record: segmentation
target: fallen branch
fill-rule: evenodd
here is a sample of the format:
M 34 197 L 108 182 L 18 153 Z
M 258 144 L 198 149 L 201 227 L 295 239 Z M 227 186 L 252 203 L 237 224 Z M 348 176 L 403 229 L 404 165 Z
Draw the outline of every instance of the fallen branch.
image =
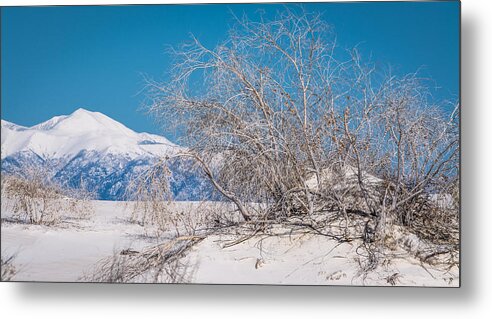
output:
M 147 280 L 147 276 L 152 275 L 152 282 L 157 282 L 164 279 L 160 277 L 166 272 L 171 282 L 181 281 L 184 274 L 180 274 L 177 265 L 174 263 L 181 258 L 187 250 L 205 238 L 198 236 L 182 236 L 165 243 L 150 247 L 140 252 L 134 250 L 126 249 L 110 257 L 104 259 L 97 263 L 95 268 L 92 273 L 81 278 L 82 281 L 103 282 L 120 282 L 125 283 L 137 280 Z

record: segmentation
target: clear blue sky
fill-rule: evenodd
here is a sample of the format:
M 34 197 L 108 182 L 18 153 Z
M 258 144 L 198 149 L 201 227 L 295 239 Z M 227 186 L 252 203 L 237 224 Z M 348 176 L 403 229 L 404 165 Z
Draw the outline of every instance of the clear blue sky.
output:
M 166 45 L 176 45 L 189 39 L 189 33 L 195 34 L 206 45 L 213 46 L 225 39 L 227 29 L 233 22 L 231 11 L 238 15 L 245 13 L 253 17 L 259 8 L 270 18 L 284 5 L 262 4 L 243 5 L 192 5 L 124 6 L 48 7 L 14 7 L 1 9 L 1 115 L 3 119 L 22 125 L 30 126 L 60 114 L 68 114 L 80 107 L 102 112 L 137 131 L 160 132 L 152 120 L 138 109 L 144 96 L 137 94 L 143 86 L 141 73 L 161 78 L 169 66 L 170 58 L 165 51 Z M 440 98 L 457 99 L 459 91 L 459 2 L 356 3 L 333 3 L 303 4 L 307 10 L 322 12 L 327 22 L 334 26 L 339 45 L 349 48 L 359 44 L 363 53 L 382 65 L 390 64 L 400 73 L 410 73 L 424 66 L 422 74 L 433 78 L 440 89 L 434 93 Z

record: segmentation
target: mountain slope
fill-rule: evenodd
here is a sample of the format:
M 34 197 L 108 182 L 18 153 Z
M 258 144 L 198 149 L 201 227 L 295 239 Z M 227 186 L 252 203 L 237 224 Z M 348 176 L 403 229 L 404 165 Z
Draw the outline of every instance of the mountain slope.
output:
M 118 122 L 101 113 L 79 109 L 69 115 L 57 116 L 47 121 L 27 128 L 2 120 L 1 130 L 2 136 L 1 152 L 2 164 L 2 173 L 24 175 L 28 167 L 39 168 L 46 172 L 52 180 L 67 187 L 74 188 L 84 187 L 95 192 L 99 199 L 120 200 L 131 198 L 127 190 L 130 182 L 142 175 L 159 158 L 173 155 L 182 148 L 161 136 L 145 133 L 137 133 Z M 191 165 L 184 161 L 177 160 L 171 164 L 171 187 L 176 198 L 183 200 L 195 200 L 210 196 L 210 188 L 197 172 L 190 169 Z
M 78 154 L 82 150 L 116 154 L 125 154 L 133 157 L 147 155 L 162 156 L 176 151 L 179 147 L 163 137 L 145 133 L 136 133 L 118 122 L 98 112 L 91 112 L 83 109 L 79 109 L 70 115 L 58 116 L 29 128 L 24 128 L 6 121 L 2 121 L 2 158 L 24 151 L 31 151 L 44 158 L 51 158 L 72 157 Z

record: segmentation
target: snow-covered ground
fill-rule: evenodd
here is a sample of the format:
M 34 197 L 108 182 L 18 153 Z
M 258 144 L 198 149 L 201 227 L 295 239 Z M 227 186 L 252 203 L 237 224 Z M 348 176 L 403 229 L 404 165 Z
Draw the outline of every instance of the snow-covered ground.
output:
M 455 286 L 459 285 L 458 269 L 454 268 L 448 271 L 435 266 L 423 265 L 402 249 L 392 252 L 394 257 L 366 275 L 361 273 L 358 261 L 362 252 L 357 241 L 341 244 L 325 236 L 296 233 L 278 227 L 273 230 L 274 235 L 258 235 L 231 247 L 223 248 L 224 244 L 238 238 L 231 235 L 211 235 L 191 248 L 182 261 L 188 265 L 187 281 L 194 283 L 264 284 L 357 285 Z M 154 230 L 130 222 L 132 203 L 101 201 L 93 201 L 94 213 L 89 219 L 69 219 L 57 226 L 44 226 L 15 223 L 7 220 L 10 215 L 8 209 L 2 209 L 1 243 L 3 255 L 16 254 L 15 262 L 18 272 L 12 280 L 27 281 L 75 281 L 88 274 L 97 262 L 128 248 L 138 250 L 166 241 L 165 237 L 156 237 Z M 175 213 L 197 211 L 199 204 L 191 202 L 178 202 L 172 207 Z M 221 209 L 219 205 L 209 203 L 208 208 Z
M 20 272 L 13 279 L 24 281 L 76 281 L 87 267 L 122 247 L 144 245 L 146 244 L 144 240 L 139 239 L 138 235 L 142 233 L 141 227 L 128 222 L 123 203 L 98 201 L 94 202 L 95 210 L 93 217 L 88 220 L 72 220 L 68 223 L 65 222 L 58 226 L 47 226 L 16 223 L 2 221 L 1 237 L 2 249 L 2 255 L 16 254 L 15 263 Z M 2 211 L 2 218 L 9 214 Z
M 327 237 L 318 235 L 292 235 L 287 234 L 279 236 L 259 236 L 229 248 L 221 248 L 220 242 L 225 239 L 218 236 L 211 236 L 193 248 L 190 257 L 195 265 L 192 281 L 199 283 L 276 284 L 303 285 L 388 285 L 419 286 L 455 286 L 459 285 L 457 269 L 448 273 L 428 265 L 423 265 L 403 251 L 396 253 L 397 257 L 385 263 L 376 270 L 365 274 L 361 272 L 358 262 L 360 255 L 363 251 L 359 247 L 360 243 L 354 242 L 341 244 Z

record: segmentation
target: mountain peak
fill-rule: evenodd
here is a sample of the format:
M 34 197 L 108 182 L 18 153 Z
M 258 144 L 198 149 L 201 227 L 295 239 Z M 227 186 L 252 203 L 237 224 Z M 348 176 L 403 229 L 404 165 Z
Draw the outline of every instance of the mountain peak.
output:
M 79 108 L 69 115 L 56 116 L 44 122 L 30 128 L 45 131 L 60 132 L 58 133 L 68 135 L 79 134 L 87 132 L 103 132 L 108 133 L 112 132 L 129 136 L 136 134 L 136 133 L 122 124 L 99 112 L 94 112 L 83 108 Z
M 68 116 L 87 116 L 96 117 L 103 116 L 108 118 L 110 117 L 108 117 L 102 113 L 94 111 L 91 111 L 84 108 L 78 108 L 71 114 Z
M 87 110 L 83 108 L 79 108 L 72 113 L 72 114 L 83 113 L 95 113 L 95 112 Z
M 83 150 L 117 154 L 125 154 L 129 156 L 152 156 L 166 154 L 177 146 L 163 137 L 146 133 L 138 133 L 128 128 L 124 125 L 101 113 L 79 108 L 69 115 L 56 116 L 44 122 L 29 128 L 18 127 L 11 123 L 2 121 L 2 158 L 21 151 L 31 151 L 44 158 L 72 157 Z M 4 127 L 8 129 L 4 131 Z

